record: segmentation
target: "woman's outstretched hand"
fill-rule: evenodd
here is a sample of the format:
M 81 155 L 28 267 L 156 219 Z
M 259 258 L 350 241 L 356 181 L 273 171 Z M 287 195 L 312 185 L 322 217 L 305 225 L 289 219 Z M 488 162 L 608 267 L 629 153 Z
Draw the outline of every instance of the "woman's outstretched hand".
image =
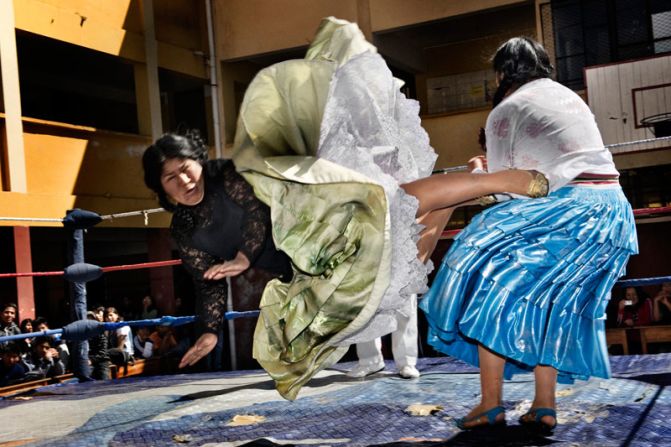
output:
M 224 278 L 238 275 L 250 267 L 250 261 L 242 252 L 238 252 L 234 260 L 226 261 L 220 264 L 216 264 L 211 267 L 202 275 L 205 280 L 219 280 Z
M 194 345 L 185 353 L 180 362 L 179 367 L 180 368 L 193 365 L 212 351 L 216 345 L 218 340 L 217 334 L 209 333 L 205 333 L 200 336 Z

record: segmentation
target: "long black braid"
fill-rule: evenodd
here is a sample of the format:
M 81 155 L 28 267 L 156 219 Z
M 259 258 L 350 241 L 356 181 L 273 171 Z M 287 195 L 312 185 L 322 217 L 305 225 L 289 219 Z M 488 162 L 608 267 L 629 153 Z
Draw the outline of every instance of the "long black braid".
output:
M 542 78 L 549 78 L 554 70 L 547 53 L 543 47 L 536 41 L 527 37 L 516 37 L 510 39 L 498 48 L 492 60 L 494 70 L 502 76 L 493 98 L 493 107 L 497 106 L 504 98 L 507 92 L 513 87 L 518 87 L 532 80 Z

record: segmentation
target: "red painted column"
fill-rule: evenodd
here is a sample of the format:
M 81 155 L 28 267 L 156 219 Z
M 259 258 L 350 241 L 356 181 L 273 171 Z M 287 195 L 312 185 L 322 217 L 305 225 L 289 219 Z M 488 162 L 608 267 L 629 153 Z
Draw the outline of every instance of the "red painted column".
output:
M 174 315 L 175 309 L 175 299 L 173 275 L 173 267 L 149 268 L 151 295 L 158 310 L 160 315 Z M 168 229 L 150 229 L 148 232 L 148 259 L 150 262 L 168 260 L 172 259 L 171 240 Z
M 32 272 L 32 260 L 29 227 L 13 227 L 15 259 L 16 272 Z M 33 277 L 21 277 L 16 279 L 17 283 L 17 292 L 18 316 L 17 321 L 27 318 L 35 319 L 35 303 L 33 281 Z

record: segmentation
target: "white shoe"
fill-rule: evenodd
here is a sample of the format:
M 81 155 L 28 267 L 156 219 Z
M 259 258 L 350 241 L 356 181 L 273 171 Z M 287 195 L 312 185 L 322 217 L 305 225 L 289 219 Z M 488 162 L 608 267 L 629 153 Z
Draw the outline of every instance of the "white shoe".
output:
M 373 374 L 383 370 L 385 367 L 384 361 L 380 363 L 366 364 L 359 364 L 356 366 L 346 374 L 348 377 L 355 378 L 362 378 Z
M 420 377 L 420 373 L 416 368 L 415 366 L 411 365 L 406 365 L 399 369 L 398 373 L 402 378 L 407 379 L 416 379 Z

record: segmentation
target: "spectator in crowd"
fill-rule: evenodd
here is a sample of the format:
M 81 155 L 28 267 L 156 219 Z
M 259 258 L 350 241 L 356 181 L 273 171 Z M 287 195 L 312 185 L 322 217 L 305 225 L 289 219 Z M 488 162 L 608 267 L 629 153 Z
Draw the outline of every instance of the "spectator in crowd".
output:
M 98 380 L 108 380 L 111 378 L 110 369 L 111 365 L 108 350 L 108 340 L 106 331 L 89 339 L 89 350 L 88 355 L 91 368 L 91 378 Z M 91 311 L 87 312 L 87 319 L 103 322 L 104 307 L 98 307 Z
M 133 336 L 130 326 L 123 326 L 108 333 L 110 347 L 108 351 L 111 361 L 118 366 L 123 366 L 129 363 L 134 364 L 133 356 L 134 352 L 133 347 Z M 123 320 L 116 308 L 112 307 L 108 307 L 105 311 L 105 321 L 115 323 Z
M 185 307 L 184 301 L 180 296 L 176 296 L 178 297 L 175 297 L 175 311 L 174 315 L 177 316 L 189 316 L 194 314 L 193 310 L 189 310 L 186 305 Z
M 1 315 L 0 313 L 0 336 L 9 336 L 14 335 L 22 333 L 21 332 L 20 328 L 16 325 L 15 321 L 17 314 L 18 309 L 17 305 L 13 303 L 9 303 L 4 305 L 3 310 Z
M 141 327 L 136 330 L 136 334 L 133 338 L 134 357 L 139 358 L 151 358 L 153 354 L 153 344 L 150 338 L 152 332 L 149 327 Z
M 660 289 L 653 299 L 653 319 L 656 323 L 663 324 L 671 324 L 671 282 L 667 282 L 662 284 Z
M 23 356 L 29 355 L 32 350 L 32 346 L 33 338 L 25 338 L 16 342 Z M 22 334 L 25 334 L 33 332 L 33 321 L 28 318 L 22 320 L 19 326 Z
M 0 387 L 11 385 L 27 380 L 27 373 L 30 368 L 23 360 L 21 356 L 21 348 L 15 343 L 9 342 L 0 347 Z
M 171 327 L 162 325 L 158 325 L 153 333 L 151 334 L 150 339 L 153 345 L 154 355 L 161 356 L 166 356 L 173 352 L 178 345 L 173 331 Z
M 142 310 L 140 314 L 140 319 L 153 319 L 158 317 L 158 311 L 154 305 L 153 299 L 150 295 L 146 295 L 142 301 Z
M 70 354 L 68 346 L 65 342 L 58 334 L 54 336 L 49 336 L 51 343 L 55 348 L 58 352 L 58 356 L 64 366 L 67 366 L 69 364 Z M 50 328 L 47 320 L 43 317 L 37 317 L 33 322 L 33 327 L 36 332 L 48 331 Z
M 628 327 L 648 325 L 654 323 L 653 314 L 653 307 L 652 300 L 645 296 L 644 292 L 639 288 L 635 287 L 627 287 L 625 290 L 625 296 L 618 302 L 617 323 L 618 327 Z
M 60 357 L 58 349 L 52 347 L 50 337 L 43 336 L 35 338 L 33 345 L 33 353 L 28 364 L 30 367 L 30 375 L 36 378 L 51 378 L 65 373 L 65 366 Z
M 124 319 L 131 321 L 137 319 L 139 313 L 137 310 L 137 304 L 127 296 L 123 296 L 119 302 L 116 308 L 118 315 L 123 315 Z

